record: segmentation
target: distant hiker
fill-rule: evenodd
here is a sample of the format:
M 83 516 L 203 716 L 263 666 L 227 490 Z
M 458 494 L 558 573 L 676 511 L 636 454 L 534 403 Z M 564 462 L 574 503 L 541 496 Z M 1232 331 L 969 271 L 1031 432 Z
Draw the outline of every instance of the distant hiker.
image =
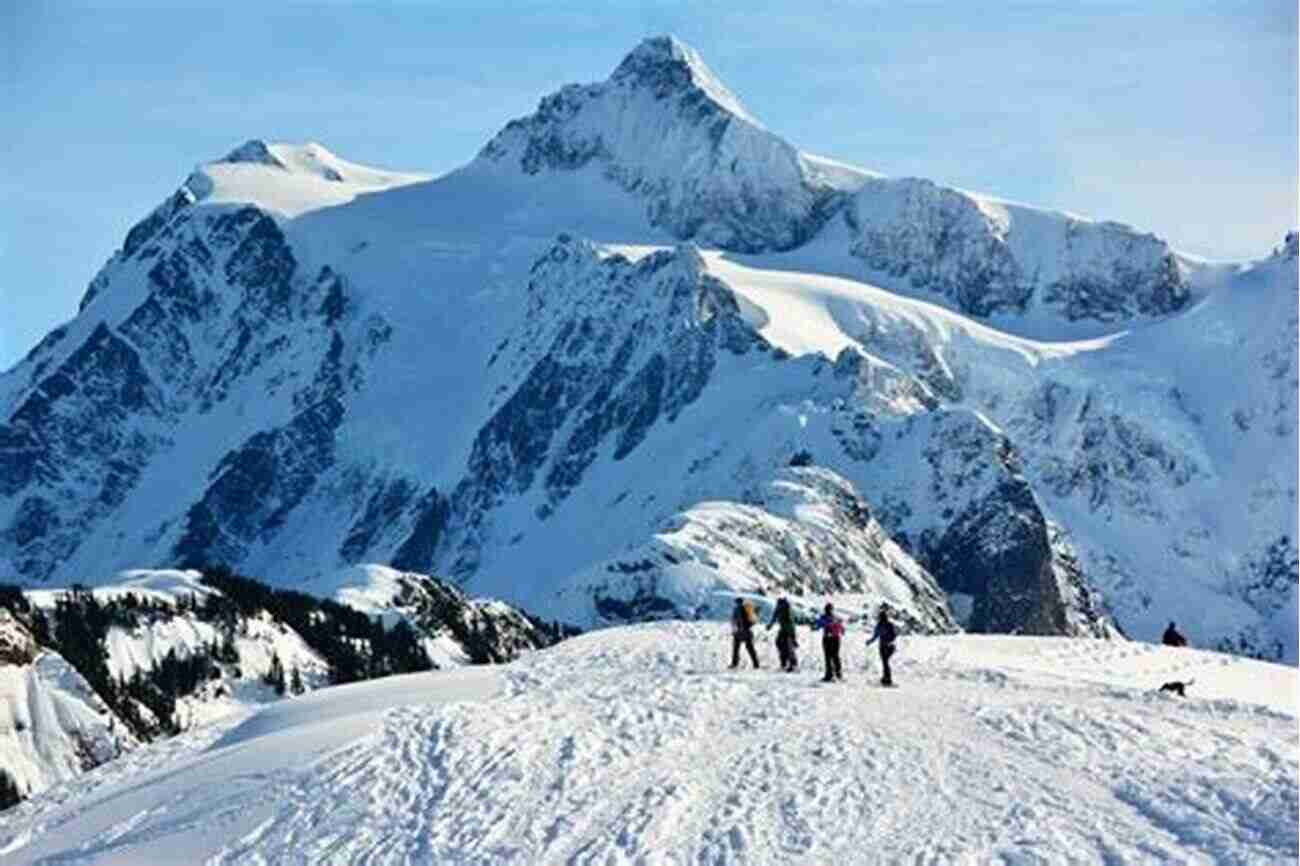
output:
M 797 634 L 792 611 L 788 598 L 782 596 L 777 602 L 772 616 L 766 628 L 769 632 L 774 625 L 778 626 L 778 631 L 775 643 L 780 660 L 781 670 L 789 672 L 797 671 Z
M 867 642 L 868 647 L 879 639 L 879 651 L 882 668 L 881 686 L 893 686 L 890 659 L 894 653 L 897 636 L 897 629 L 888 617 L 888 609 L 882 605 L 879 612 L 876 626 L 872 636 Z
M 827 602 L 823 612 L 813 625 L 813 630 L 820 630 L 824 633 L 822 642 L 824 655 L 825 672 L 822 682 L 830 682 L 843 679 L 840 651 L 841 640 L 845 631 L 844 623 L 834 613 L 833 604 Z
M 1171 621 L 1168 627 L 1163 634 L 1162 641 L 1165 646 L 1182 647 L 1187 646 L 1187 640 L 1176 628 L 1175 622 Z
M 737 598 L 732 613 L 733 653 L 730 667 L 734 669 L 739 666 L 741 645 L 745 646 L 755 669 L 760 667 L 753 641 L 753 626 L 758 622 L 751 602 Z

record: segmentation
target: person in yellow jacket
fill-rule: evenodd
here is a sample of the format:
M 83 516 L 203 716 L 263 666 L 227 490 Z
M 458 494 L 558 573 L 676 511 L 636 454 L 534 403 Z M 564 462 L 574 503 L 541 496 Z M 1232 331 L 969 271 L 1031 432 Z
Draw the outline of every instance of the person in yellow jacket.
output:
M 753 640 L 753 627 L 758 622 L 752 603 L 747 600 L 736 598 L 731 619 L 733 639 L 733 648 L 732 661 L 730 667 L 734 669 L 739 666 L 741 645 L 745 646 L 755 669 L 761 667 L 758 659 Z

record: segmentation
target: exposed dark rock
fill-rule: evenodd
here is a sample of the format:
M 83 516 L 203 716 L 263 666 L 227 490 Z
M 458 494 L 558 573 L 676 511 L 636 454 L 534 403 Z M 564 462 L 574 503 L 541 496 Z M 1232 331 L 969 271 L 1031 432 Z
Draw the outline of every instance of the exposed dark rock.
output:
M 974 596 L 974 609 L 968 628 L 976 633 L 1066 634 L 1064 610 L 1052 571 L 1046 524 L 1024 479 L 1007 478 L 985 499 L 958 515 L 938 541 L 927 561 L 943 589 Z
M 875 178 L 866 182 L 844 214 L 855 239 L 850 251 L 872 271 L 914 288 L 941 294 L 966 313 L 984 318 L 998 312 L 1023 313 L 1035 302 L 1052 307 L 1068 320 L 1122 321 L 1136 316 L 1162 316 L 1183 308 L 1191 295 L 1172 251 L 1165 242 L 1117 223 L 1094 223 L 1032 214 L 1016 206 L 997 206 L 1005 215 L 990 213 L 972 195 L 925 180 Z M 1016 247 L 1019 219 L 1042 222 L 1054 218 L 1049 228 L 1036 229 L 1034 249 Z M 1051 260 L 1047 266 L 1033 257 L 1047 254 Z
M 404 478 L 399 478 L 378 488 L 368 499 L 363 513 L 353 524 L 339 549 L 340 560 L 350 563 L 362 561 L 383 528 L 397 523 L 416 492 L 414 485 Z
M 657 595 L 651 590 L 642 588 L 631 598 L 626 600 L 612 597 L 594 596 L 593 603 L 597 614 L 605 620 L 611 622 L 643 622 L 661 619 L 689 618 L 688 612 L 680 611 L 672 601 Z
M 225 456 L 215 469 L 203 497 L 189 509 L 184 530 L 173 551 L 175 559 L 191 567 L 241 561 L 249 542 L 268 539 L 312 488 L 320 475 L 334 463 L 334 432 L 344 418 L 344 407 L 336 400 L 330 398 L 296 415 L 286 426 L 253 435 L 245 444 Z
M 437 549 L 441 541 L 450 517 L 450 503 L 435 488 L 431 488 L 416 505 L 414 511 L 416 518 L 410 535 L 398 548 L 392 559 L 392 567 L 407 571 L 430 570 Z
M 467 467 L 467 480 L 453 496 L 463 526 L 477 529 L 498 500 L 530 490 L 539 474 L 544 478 L 550 510 L 570 495 L 607 443 L 612 443 L 611 459 L 622 460 L 632 453 L 656 423 L 670 423 L 702 394 L 721 352 L 743 354 L 764 343 L 743 320 L 731 292 L 704 273 L 694 251 L 660 252 L 633 263 L 620 257 L 600 260 L 586 244 L 562 239 L 534 265 L 531 289 L 538 333 L 520 342 L 528 348 L 544 339 L 545 352 L 521 371 L 520 384 L 477 434 Z M 462 551 L 457 577 L 471 571 L 476 558 Z M 610 315 L 590 316 L 587 311 L 593 307 L 609 309 Z M 569 298 L 553 291 L 562 281 Z
M 226 163 L 239 163 L 258 164 L 281 168 L 285 168 L 284 164 L 272 154 L 266 143 L 259 139 L 251 139 L 233 150 L 219 161 Z
M 122 250 L 123 256 L 129 258 L 150 241 L 180 212 L 194 203 L 194 196 L 183 186 L 175 192 L 170 198 L 128 232 Z M 82 309 L 93 299 L 94 292 L 88 291 L 80 305 Z
M 297 263 L 287 241 L 273 219 L 257 209 L 245 208 L 237 213 L 236 217 L 251 211 L 253 215 L 241 220 L 245 229 L 237 247 L 227 260 L 225 275 L 230 284 L 246 287 L 246 302 L 263 315 L 273 319 L 282 319 L 290 316 L 289 301 L 292 291 L 291 282 Z

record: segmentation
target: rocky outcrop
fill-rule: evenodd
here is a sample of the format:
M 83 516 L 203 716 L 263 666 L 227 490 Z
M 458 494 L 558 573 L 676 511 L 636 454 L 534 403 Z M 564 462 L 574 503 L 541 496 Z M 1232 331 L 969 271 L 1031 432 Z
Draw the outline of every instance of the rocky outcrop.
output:
M 705 273 L 697 253 L 691 247 L 653 253 L 634 263 L 620 256 L 602 259 L 590 244 L 563 237 L 535 264 L 529 286 L 528 311 L 513 357 L 498 361 L 517 385 L 478 432 L 466 468 L 466 479 L 452 495 L 457 549 L 453 571 L 458 577 L 473 573 L 477 563 L 476 548 L 485 542 L 491 509 L 506 497 L 521 495 L 539 484 L 546 493 L 537 515 L 543 519 L 579 485 L 588 467 L 612 445 L 611 460 L 620 461 L 637 448 L 654 424 L 671 422 L 700 396 L 721 353 L 740 355 L 769 348 L 742 319 L 732 293 Z
M 569 633 L 558 626 L 547 625 L 520 610 L 497 600 L 472 598 L 451 584 L 427 575 L 383 569 L 391 589 L 384 612 L 401 616 L 431 644 L 430 655 L 436 663 L 440 654 L 437 643 L 444 639 L 458 646 L 469 664 L 508 663 L 524 652 L 547 647 Z M 365 569 L 376 570 L 378 566 L 364 566 Z
M 861 616 L 887 603 L 906 631 L 932 633 L 952 632 L 958 629 L 944 594 L 930 574 L 889 538 L 858 491 L 844 478 L 825 468 L 809 466 L 783 469 L 762 490 L 761 497 L 749 502 L 719 501 L 702 503 L 676 516 L 653 539 L 565 581 L 557 593 L 556 604 L 578 620 L 610 624 L 669 618 L 727 617 L 733 597 L 741 595 L 812 597 L 806 607 L 815 607 L 817 597 L 852 595 L 851 607 Z
M 222 460 L 191 510 L 184 536 L 175 543 L 176 557 L 191 562 L 236 561 L 245 543 L 268 535 L 331 461 L 332 433 L 343 416 L 347 386 L 359 382 L 358 356 L 364 353 L 364 340 L 351 338 L 343 280 L 327 268 L 311 279 L 300 273 L 297 257 L 276 221 L 256 207 L 195 210 L 193 195 L 185 187 L 130 232 L 126 244 L 96 279 L 82 306 L 94 304 L 99 285 L 119 284 L 116 296 L 103 302 L 124 309 L 116 323 L 101 321 L 74 349 L 50 341 L 33 366 L 43 369 L 0 425 L 0 495 L 13 502 L 8 514 L 0 501 L 0 550 L 26 579 L 43 580 L 127 500 L 147 469 L 171 450 L 181 421 L 192 413 L 209 414 L 227 398 L 232 387 L 260 380 L 262 395 L 274 401 L 283 389 L 296 410 L 288 420 L 251 436 Z M 319 361 L 311 381 L 294 382 L 295 371 L 313 353 Z M 264 512 L 245 510 L 259 496 L 280 502 Z
M 1058 530 L 1052 528 L 1023 473 L 1022 459 L 1009 439 L 976 414 L 963 410 L 943 410 L 865 425 L 856 437 L 869 436 L 877 443 L 866 458 L 887 466 L 907 466 L 919 470 L 902 477 L 893 476 L 876 491 L 884 527 L 931 573 L 944 591 L 964 598 L 963 626 L 972 631 L 993 633 L 1105 635 L 1114 631 Z
M 1164 315 L 1185 307 L 1191 295 L 1174 254 L 1165 242 L 1117 223 L 1100 223 L 981 198 L 924 180 L 874 178 L 865 182 L 844 214 L 854 237 L 851 251 L 873 275 L 882 275 L 912 288 L 941 295 L 963 312 L 984 318 L 995 313 L 1023 313 L 1034 307 L 1046 307 L 1069 321 L 1084 319 L 1105 322 Z
M 345 411 L 337 399 L 330 398 L 303 411 L 285 426 L 255 434 L 241 447 L 227 455 L 217 467 L 202 498 L 189 509 L 183 534 L 173 549 L 176 561 L 186 567 L 243 561 L 249 543 L 269 540 L 334 460 L 334 435 Z

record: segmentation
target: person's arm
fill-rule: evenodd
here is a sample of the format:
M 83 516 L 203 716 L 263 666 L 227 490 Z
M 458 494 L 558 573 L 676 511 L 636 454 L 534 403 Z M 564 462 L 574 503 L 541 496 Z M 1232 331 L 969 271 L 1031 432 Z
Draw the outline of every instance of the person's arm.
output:
M 866 646 L 869 646 L 876 642 L 880 635 L 880 626 L 878 622 L 873 633 L 866 643 Z
M 815 620 L 811 626 L 812 630 L 816 631 L 821 630 L 825 622 L 825 614 L 822 614 Z

